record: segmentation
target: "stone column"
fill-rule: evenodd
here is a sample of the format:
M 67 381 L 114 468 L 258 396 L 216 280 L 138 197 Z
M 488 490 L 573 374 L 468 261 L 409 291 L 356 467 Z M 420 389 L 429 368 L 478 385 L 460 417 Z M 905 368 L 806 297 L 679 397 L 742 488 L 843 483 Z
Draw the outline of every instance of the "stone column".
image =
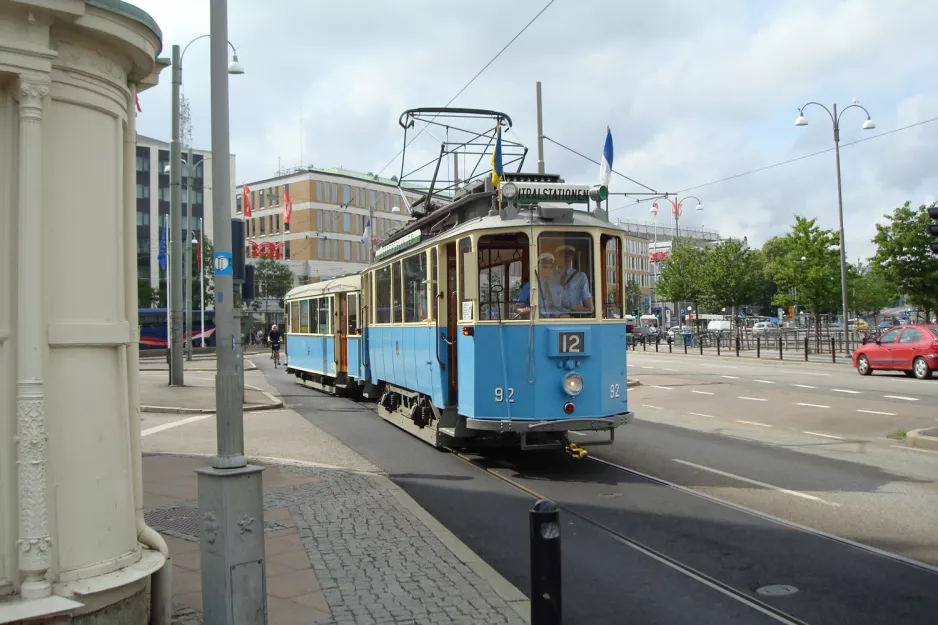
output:
M 17 542 L 22 580 L 20 594 L 24 599 L 41 598 L 51 595 L 51 582 L 46 578 L 51 558 L 51 541 L 48 516 L 47 465 L 48 435 L 44 408 L 43 363 L 46 341 L 44 334 L 41 261 L 42 257 L 42 116 L 44 102 L 49 95 L 50 83 L 48 76 L 33 76 L 21 75 L 17 91 L 19 104 L 18 211 L 17 334 L 17 453 L 19 508 L 19 537 Z

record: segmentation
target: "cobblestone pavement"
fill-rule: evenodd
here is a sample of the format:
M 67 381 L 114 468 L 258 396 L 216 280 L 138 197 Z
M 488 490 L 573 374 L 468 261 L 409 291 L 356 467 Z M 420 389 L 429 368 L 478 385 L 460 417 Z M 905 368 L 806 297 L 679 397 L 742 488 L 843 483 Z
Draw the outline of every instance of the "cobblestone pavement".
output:
M 289 519 L 265 523 L 265 531 L 284 532 L 287 525 L 294 525 L 332 617 L 300 620 L 297 610 L 278 618 L 273 611 L 274 591 L 268 581 L 270 624 L 275 625 L 298 622 L 320 625 L 441 624 L 481 625 L 525 622 L 509 603 L 525 599 L 520 595 L 502 598 L 490 583 L 445 545 L 401 497 L 399 488 L 382 475 L 297 465 L 280 465 L 281 472 L 297 476 L 294 484 L 264 490 L 264 511 L 288 509 Z M 177 598 L 174 614 L 174 625 L 200 625 L 199 603 L 180 604 Z M 269 568 L 279 561 L 268 553 Z M 185 533 L 168 533 L 180 539 Z

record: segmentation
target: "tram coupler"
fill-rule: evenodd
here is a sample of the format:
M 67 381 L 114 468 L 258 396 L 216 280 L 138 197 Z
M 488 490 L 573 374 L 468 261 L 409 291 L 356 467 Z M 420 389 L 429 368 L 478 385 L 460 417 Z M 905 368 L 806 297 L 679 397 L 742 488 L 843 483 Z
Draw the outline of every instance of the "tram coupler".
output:
M 582 459 L 588 457 L 588 451 L 584 448 L 571 441 L 567 441 L 565 447 L 565 451 L 574 458 L 578 459 Z

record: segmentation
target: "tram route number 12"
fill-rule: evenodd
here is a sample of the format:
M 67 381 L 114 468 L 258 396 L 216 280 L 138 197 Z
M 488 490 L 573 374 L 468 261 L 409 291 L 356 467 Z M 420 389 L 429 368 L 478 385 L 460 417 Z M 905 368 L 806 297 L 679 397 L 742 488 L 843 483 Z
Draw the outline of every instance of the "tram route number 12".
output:
M 559 332 L 559 353 L 584 353 L 585 332 Z
M 497 403 L 501 403 L 505 401 L 505 397 L 507 394 L 507 399 L 509 403 L 514 403 L 514 397 L 515 389 L 511 388 L 504 389 L 496 386 L 495 391 L 495 400 Z

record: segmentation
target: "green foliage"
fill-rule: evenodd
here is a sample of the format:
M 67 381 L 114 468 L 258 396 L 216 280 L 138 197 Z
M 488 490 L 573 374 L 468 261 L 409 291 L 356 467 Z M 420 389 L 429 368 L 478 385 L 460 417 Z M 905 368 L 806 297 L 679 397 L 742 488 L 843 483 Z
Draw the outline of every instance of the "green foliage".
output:
M 204 285 L 205 289 L 204 300 L 206 308 L 213 306 L 215 291 L 213 267 L 214 267 L 213 254 L 214 250 L 212 242 L 208 237 L 203 236 L 202 255 L 202 270 L 204 273 Z M 198 309 L 200 300 L 199 268 L 197 263 L 193 261 L 192 268 L 192 295 L 193 309 Z
M 745 304 L 754 302 L 759 296 L 764 286 L 764 270 L 762 264 L 762 257 L 753 250 L 743 241 L 736 239 L 728 239 L 717 244 L 706 256 L 705 277 L 705 294 L 702 299 L 706 308 L 712 310 L 720 310 L 724 307 L 735 309 Z
M 272 259 L 266 258 L 258 261 L 256 265 L 255 280 L 259 296 L 283 298 L 293 286 L 293 274 L 289 268 L 281 262 Z
M 792 228 L 785 236 L 776 238 L 768 242 L 767 267 L 777 286 L 777 291 L 772 299 L 773 306 L 787 306 L 795 304 L 815 314 L 818 321 L 818 315 L 839 311 L 841 294 L 838 236 L 831 230 L 821 230 L 816 223 L 817 219 L 809 219 L 796 215 Z
M 877 266 L 864 271 L 858 267 L 850 266 L 848 270 L 848 296 L 849 308 L 859 314 L 876 315 L 884 308 L 894 305 L 899 298 L 894 283 L 888 279 L 883 270 Z
M 158 289 L 153 288 L 149 281 L 145 279 L 138 279 L 138 308 L 155 308 L 159 302 L 160 296 Z
M 637 282 L 633 279 L 629 279 L 627 283 L 624 291 L 626 306 L 626 311 L 629 311 L 629 315 L 633 311 L 641 308 L 642 302 L 642 294 L 641 289 Z
M 933 239 L 929 232 L 929 220 L 925 205 L 913 210 L 908 201 L 903 206 L 895 209 L 891 215 L 884 215 L 887 224 L 876 224 L 877 234 L 872 238 L 878 249 L 872 260 L 882 271 L 887 280 L 906 296 L 908 303 L 927 312 L 938 309 L 938 257 L 930 253 L 929 245 Z
M 656 287 L 659 300 L 675 302 L 691 301 L 696 302 L 707 293 L 707 284 L 706 267 L 710 251 L 695 246 L 691 244 L 681 245 L 679 240 L 675 240 L 672 246 L 672 251 L 662 271 Z

